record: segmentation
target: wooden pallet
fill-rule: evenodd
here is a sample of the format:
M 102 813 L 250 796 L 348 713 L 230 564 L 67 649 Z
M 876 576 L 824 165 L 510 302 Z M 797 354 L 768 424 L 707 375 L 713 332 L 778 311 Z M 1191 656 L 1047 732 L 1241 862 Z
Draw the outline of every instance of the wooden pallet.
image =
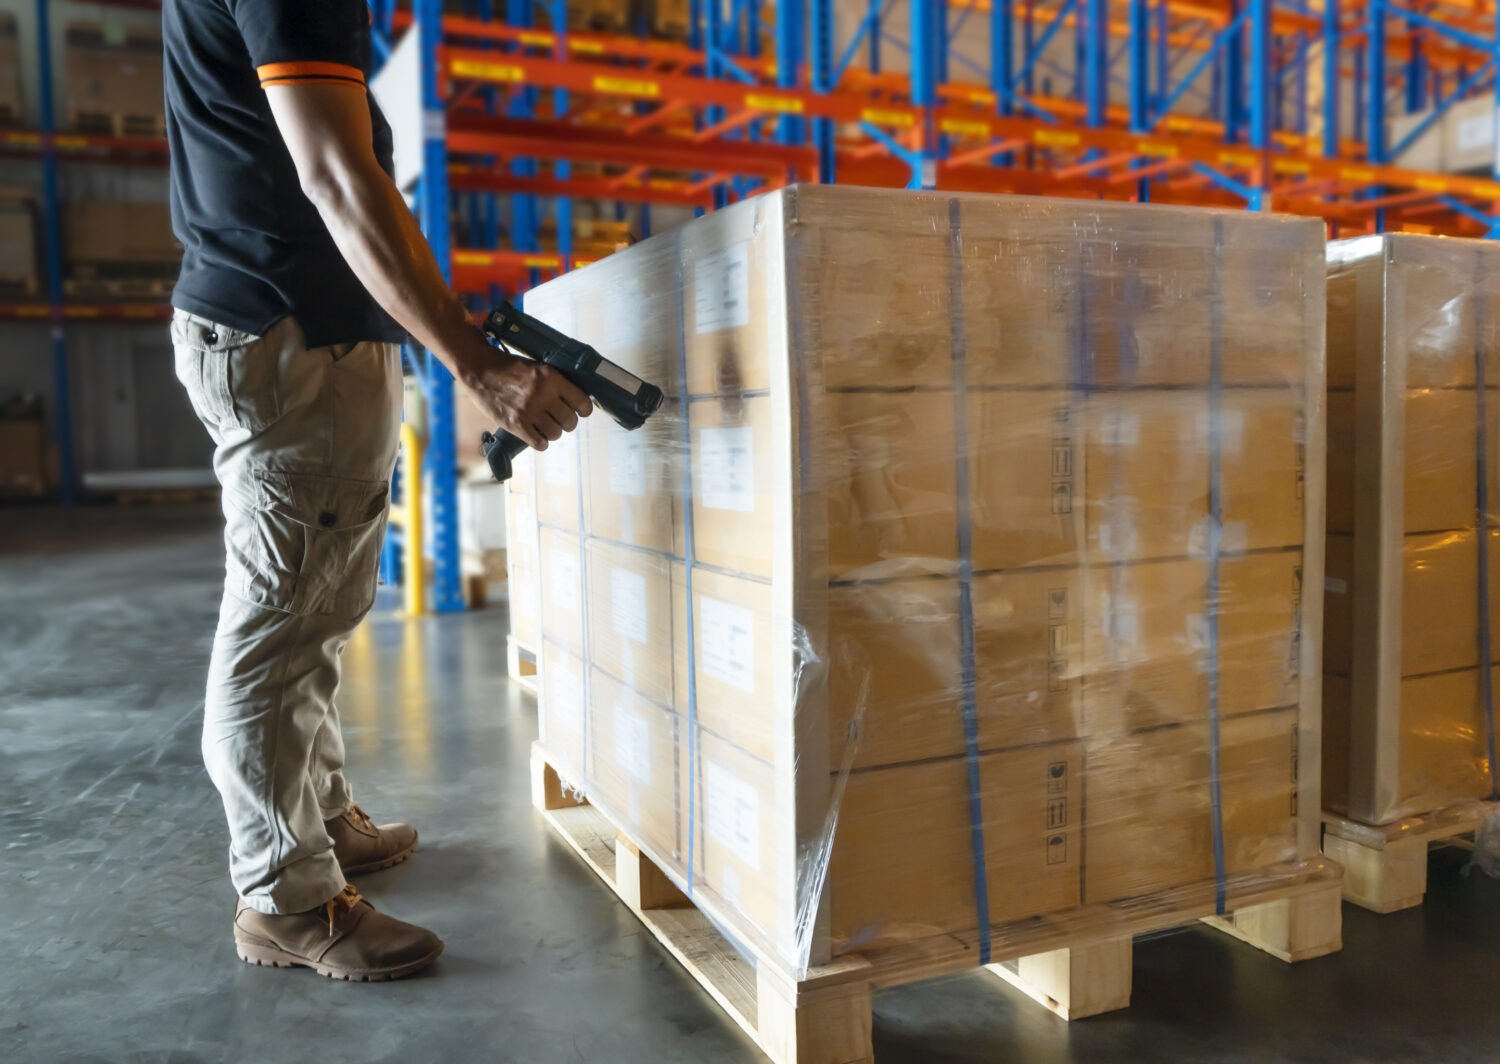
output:
M 765 956 L 748 959 L 716 928 L 734 926 L 707 898 L 689 899 L 649 852 L 619 830 L 604 812 L 567 788 L 539 742 L 532 751 L 532 801 L 548 822 L 728 1014 L 776 1064 L 870 1064 L 873 1060 L 871 1003 L 873 991 L 978 967 L 976 935 L 955 934 L 841 957 L 796 976 Z M 988 970 L 1016 986 L 1067 1020 L 1127 1007 L 1131 990 L 1132 936 L 1203 920 L 1282 959 L 1298 962 L 1341 949 L 1340 886 L 1337 866 L 1324 866 L 1230 890 L 1231 916 L 1215 917 L 1211 883 L 1117 904 L 1084 906 L 1067 912 L 996 926 L 992 931 L 994 951 Z
M 1421 905 L 1426 889 L 1429 845 L 1452 843 L 1471 835 L 1488 818 L 1500 811 L 1500 802 L 1474 800 L 1458 803 L 1436 812 L 1407 818 L 1382 826 L 1367 825 L 1330 813 L 1324 813 L 1323 853 L 1344 866 L 1343 899 L 1375 912 L 1388 913 Z
M 535 695 L 538 693 L 539 661 L 535 651 L 523 645 L 512 635 L 507 635 L 507 653 L 508 675 L 510 680 Z

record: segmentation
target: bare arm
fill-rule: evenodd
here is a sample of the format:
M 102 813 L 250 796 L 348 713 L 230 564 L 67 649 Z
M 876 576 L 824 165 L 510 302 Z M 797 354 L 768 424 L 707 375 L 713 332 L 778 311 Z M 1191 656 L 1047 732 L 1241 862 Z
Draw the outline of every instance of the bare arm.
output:
M 265 91 L 273 115 L 294 162 L 303 191 L 313 203 L 345 260 L 379 305 L 447 366 L 478 406 L 504 427 L 538 449 L 575 427 L 592 409 L 588 398 L 566 378 L 547 367 L 498 351 L 483 338 L 442 276 L 428 244 L 395 185 L 376 160 L 365 92 L 359 85 L 307 82 L 268 86 Z

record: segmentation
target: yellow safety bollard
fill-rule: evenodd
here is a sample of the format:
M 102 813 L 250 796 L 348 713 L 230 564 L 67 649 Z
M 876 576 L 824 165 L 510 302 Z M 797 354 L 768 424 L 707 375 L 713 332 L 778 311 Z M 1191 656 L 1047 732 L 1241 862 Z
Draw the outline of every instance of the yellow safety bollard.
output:
M 403 531 L 404 606 L 407 616 L 421 616 L 425 611 L 425 568 L 423 550 L 422 505 L 422 475 L 423 443 L 415 428 L 409 422 L 401 425 L 401 441 L 404 459 L 403 468 L 405 477 L 401 513 L 395 516 Z

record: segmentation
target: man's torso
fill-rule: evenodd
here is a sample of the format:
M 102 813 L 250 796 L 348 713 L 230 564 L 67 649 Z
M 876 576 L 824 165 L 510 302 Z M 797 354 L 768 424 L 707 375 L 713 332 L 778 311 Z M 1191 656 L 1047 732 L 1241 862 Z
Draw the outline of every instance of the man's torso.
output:
M 310 347 L 361 341 L 402 341 L 405 334 L 374 302 L 338 251 L 311 202 L 302 193 L 294 165 L 271 115 L 263 84 L 312 73 L 317 81 L 344 76 L 361 84 L 369 68 L 368 12 L 361 0 L 163 0 L 167 125 L 171 164 L 173 226 L 186 251 L 172 303 L 181 309 L 259 336 L 284 316 L 295 316 Z M 382 165 L 391 172 L 391 131 L 372 98 L 369 107 L 376 151 Z M 253 58 L 245 26 L 256 26 Z M 301 57 L 328 54 L 331 63 Z M 297 61 L 267 63 L 285 54 Z

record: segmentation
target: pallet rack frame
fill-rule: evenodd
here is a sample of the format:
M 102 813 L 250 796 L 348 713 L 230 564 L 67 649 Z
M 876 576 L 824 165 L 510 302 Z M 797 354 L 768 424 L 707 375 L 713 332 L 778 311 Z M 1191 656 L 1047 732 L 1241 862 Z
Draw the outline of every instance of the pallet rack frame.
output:
M 454 286 L 480 301 L 524 290 L 591 257 L 572 243 L 572 200 L 584 197 L 639 204 L 642 235 L 657 204 L 707 210 L 795 179 L 1206 203 L 1322 215 L 1334 233 L 1420 227 L 1436 231 L 1500 237 L 1500 175 L 1430 174 L 1390 164 L 1454 102 L 1482 92 L 1500 97 L 1500 23 L 1492 0 L 907 0 L 906 18 L 890 18 L 892 0 L 866 0 L 843 13 L 856 21 L 840 41 L 834 0 L 694 0 L 683 41 L 567 31 L 567 0 L 467 0 L 464 15 L 446 12 L 440 0 L 374 0 L 372 32 L 379 59 L 412 24 L 424 28 L 421 62 L 425 139 L 416 210 Z M 47 291 L 44 303 L 0 305 L 0 318 L 49 321 L 63 499 L 77 496 L 65 322 L 163 316 L 157 307 L 71 304 L 62 297 L 58 170 L 62 162 L 161 163 L 162 143 L 57 132 L 51 47 L 40 47 L 41 119 L 38 130 L 0 132 L 0 153 L 40 157 Z M 453 382 L 442 366 L 413 348 L 406 358 L 427 396 L 435 610 L 461 609 Z M 1385 135 L 1386 116 L 1431 108 L 1431 116 L 1398 144 Z M 988 18 L 987 64 L 954 50 L 955 41 L 973 41 L 977 16 Z M 557 223 L 555 242 L 542 246 L 546 200 Z M 1072 31 L 1072 65 L 1048 52 Z M 36 0 L 38 30 L 50 39 L 48 0 Z M 156 8 L 156 0 L 108 0 L 120 6 Z M 889 71 L 891 54 L 904 54 L 908 71 Z

